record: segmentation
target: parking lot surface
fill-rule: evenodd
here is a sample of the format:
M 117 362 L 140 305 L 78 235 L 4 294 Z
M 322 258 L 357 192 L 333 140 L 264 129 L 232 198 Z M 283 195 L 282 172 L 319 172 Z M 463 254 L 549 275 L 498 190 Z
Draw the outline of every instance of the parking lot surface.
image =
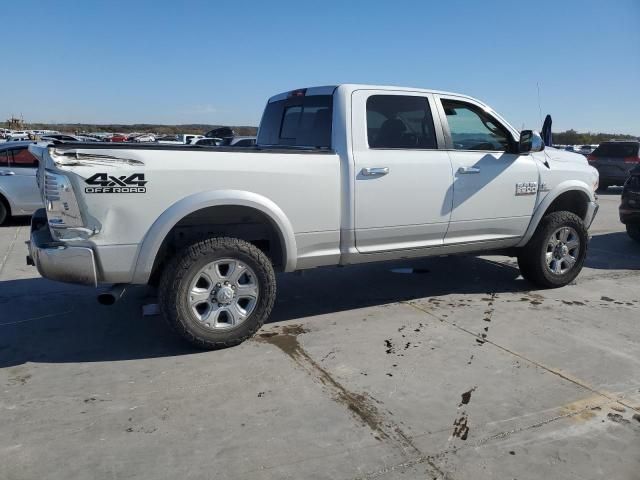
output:
M 574 284 L 558 290 L 538 290 L 520 278 L 513 258 L 456 256 L 340 268 L 326 268 L 278 278 L 279 297 L 271 320 L 254 338 L 235 348 L 210 352 L 195 351 L 175 337 L 158 316 L 142 316 L 143 305 L 155 303 L 152 290 L 133 288 L 112 307 L 98 306 L 94 289 L 52 282 L 40 278 L 34 268 L 25 266 L 28 221 L 16 221 L 0 229 L 0 479 L 276 479 L 437 478 L 460 479 L 640 479 L 640 246 L 627 237 L 617 217 L 619 189 L 601 196 L 586 266 Z

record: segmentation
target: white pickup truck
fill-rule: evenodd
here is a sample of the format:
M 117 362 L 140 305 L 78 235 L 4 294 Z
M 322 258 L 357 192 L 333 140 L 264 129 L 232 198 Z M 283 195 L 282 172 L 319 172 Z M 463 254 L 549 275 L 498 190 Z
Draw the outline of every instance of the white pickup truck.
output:
M 274 96 L 266 104 L 255 147 L 239 148 L 142 144 L 58 143 L 32 145 L 29 150 L 40 159 L 39 182 L 46 208 L 33 215 L 28 262 L 36 265 L 42 276 L 61 281 L 95 285 L 116 284 L 102 299 L 113 301 L 127 284 L 159 284 L 159 302 L 163 316 L 183 337 L 201 347 L 216 348 L 238 344 L 255 333 L 270 314 L 276 294 L 275 272 L 289 272 L 317 267 L 447 254 L 500 250 L 517 257 L 523 277 L 542 287 L 564 286 L 578 275 L 585 259 L 589 227 L 597 211 L 598 173 L 583 156 L 546 147 L 535 131 L 518 132 L 488 106 L 468 96 L 422 89 L 357 85 L 342 85 L 301 89 Z

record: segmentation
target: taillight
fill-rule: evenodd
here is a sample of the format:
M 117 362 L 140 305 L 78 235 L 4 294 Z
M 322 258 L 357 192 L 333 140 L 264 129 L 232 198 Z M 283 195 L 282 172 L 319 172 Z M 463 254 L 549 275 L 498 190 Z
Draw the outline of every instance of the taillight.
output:
M 57 240 L 65 240 L 67 236 L 64 231 L 68 229 L 73 232 L 71 236 L 76 238 L 77 234 L 72 231 L 80 229 L 84 231 L 84 226 L 80 211 L 71 182 L 67 176 L 46 170 L 45 173 L 43 193 L 43 198 L 48 219 L 48 223 L 52 234 Z
M 590 153 L 587 157 L 588 162 L 593 162 L 597 160 L 597 157 L 595 155 L 591 154 Z
M 631 156 L 623 158 L 624 162 L 625 163 L 636 164 L 640 164 L 640 157 L 636 156 Z

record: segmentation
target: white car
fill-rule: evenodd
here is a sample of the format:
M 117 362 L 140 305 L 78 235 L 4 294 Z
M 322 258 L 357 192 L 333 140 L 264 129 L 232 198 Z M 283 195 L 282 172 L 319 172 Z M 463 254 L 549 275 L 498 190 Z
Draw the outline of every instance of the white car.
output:
M 200 149 L 184 145 L 131 144 L 33 145 L 29 148 L 41 161 L 40 176 L 46 207 L 33 216 L 29 259 L 47 279 L 96 285 L 117 284 L 111 294 L 101 295 L 104 302 L 114 302 L 126 284 L 159 284 L 159 303 L 165 319 L 186 339 L 202 347 L 215 348 L 237 344 L 252 336 L 269 316 L 276 296 L 275 272 L 290 272 L 323 266 L 352 264 L 447 254 L 500 251 L 516 256 L 523 277 L 545 288 L 568 285 L 579 274 L 587 251 L 588 229 L 597 211 L 598 172 L 580 155 L 545 147 L 539 134 L 530 130 L 518 131 L 484 103 L 468 96 L 424 89 L 362 85 L 341 85 L 301 89 L 276 95 L 267 102 L 254 149 Z
M 154 142 L 156 141 L 156 137 L 152 134 L 141 134 L 132 139 L 135 142 Z
M 26 141 L 30 140 L 29 139 L 29 133 L 25 131 L 12 131 L 7 138 L 7 142 Z
M 34 142 L 27 141 L 13 142 L 0 144 L 0 225 L 13 216 L 31 215 L 34 211 L 42 206 L 42 198 L 36 182 L 36 176 L 38 161 L 28 150 L 28 146 Z

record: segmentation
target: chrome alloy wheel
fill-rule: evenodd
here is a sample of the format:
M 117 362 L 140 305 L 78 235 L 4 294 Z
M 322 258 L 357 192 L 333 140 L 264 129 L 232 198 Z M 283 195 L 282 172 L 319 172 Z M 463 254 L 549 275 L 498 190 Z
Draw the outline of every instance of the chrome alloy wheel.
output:
M 190 285 L 188 296 L 188 301 L 192 311 L 196 318 L 204 327 L 218 330 L 236 327 L 247 319 L 257 305 L 259 293 L 258 281 L 255 272 L 247 265 L 235 259 L 225 258 L 209 263 L 196 273 Z
M 577 261 L 580 250 L 580 240 L 578 234 L 574 228 L 565 226 L 556 230 L 548 239 L 545 257 L 545 263 L 548 269 L 552 274 L 561 275 L 566 273 L 573 268 Z

